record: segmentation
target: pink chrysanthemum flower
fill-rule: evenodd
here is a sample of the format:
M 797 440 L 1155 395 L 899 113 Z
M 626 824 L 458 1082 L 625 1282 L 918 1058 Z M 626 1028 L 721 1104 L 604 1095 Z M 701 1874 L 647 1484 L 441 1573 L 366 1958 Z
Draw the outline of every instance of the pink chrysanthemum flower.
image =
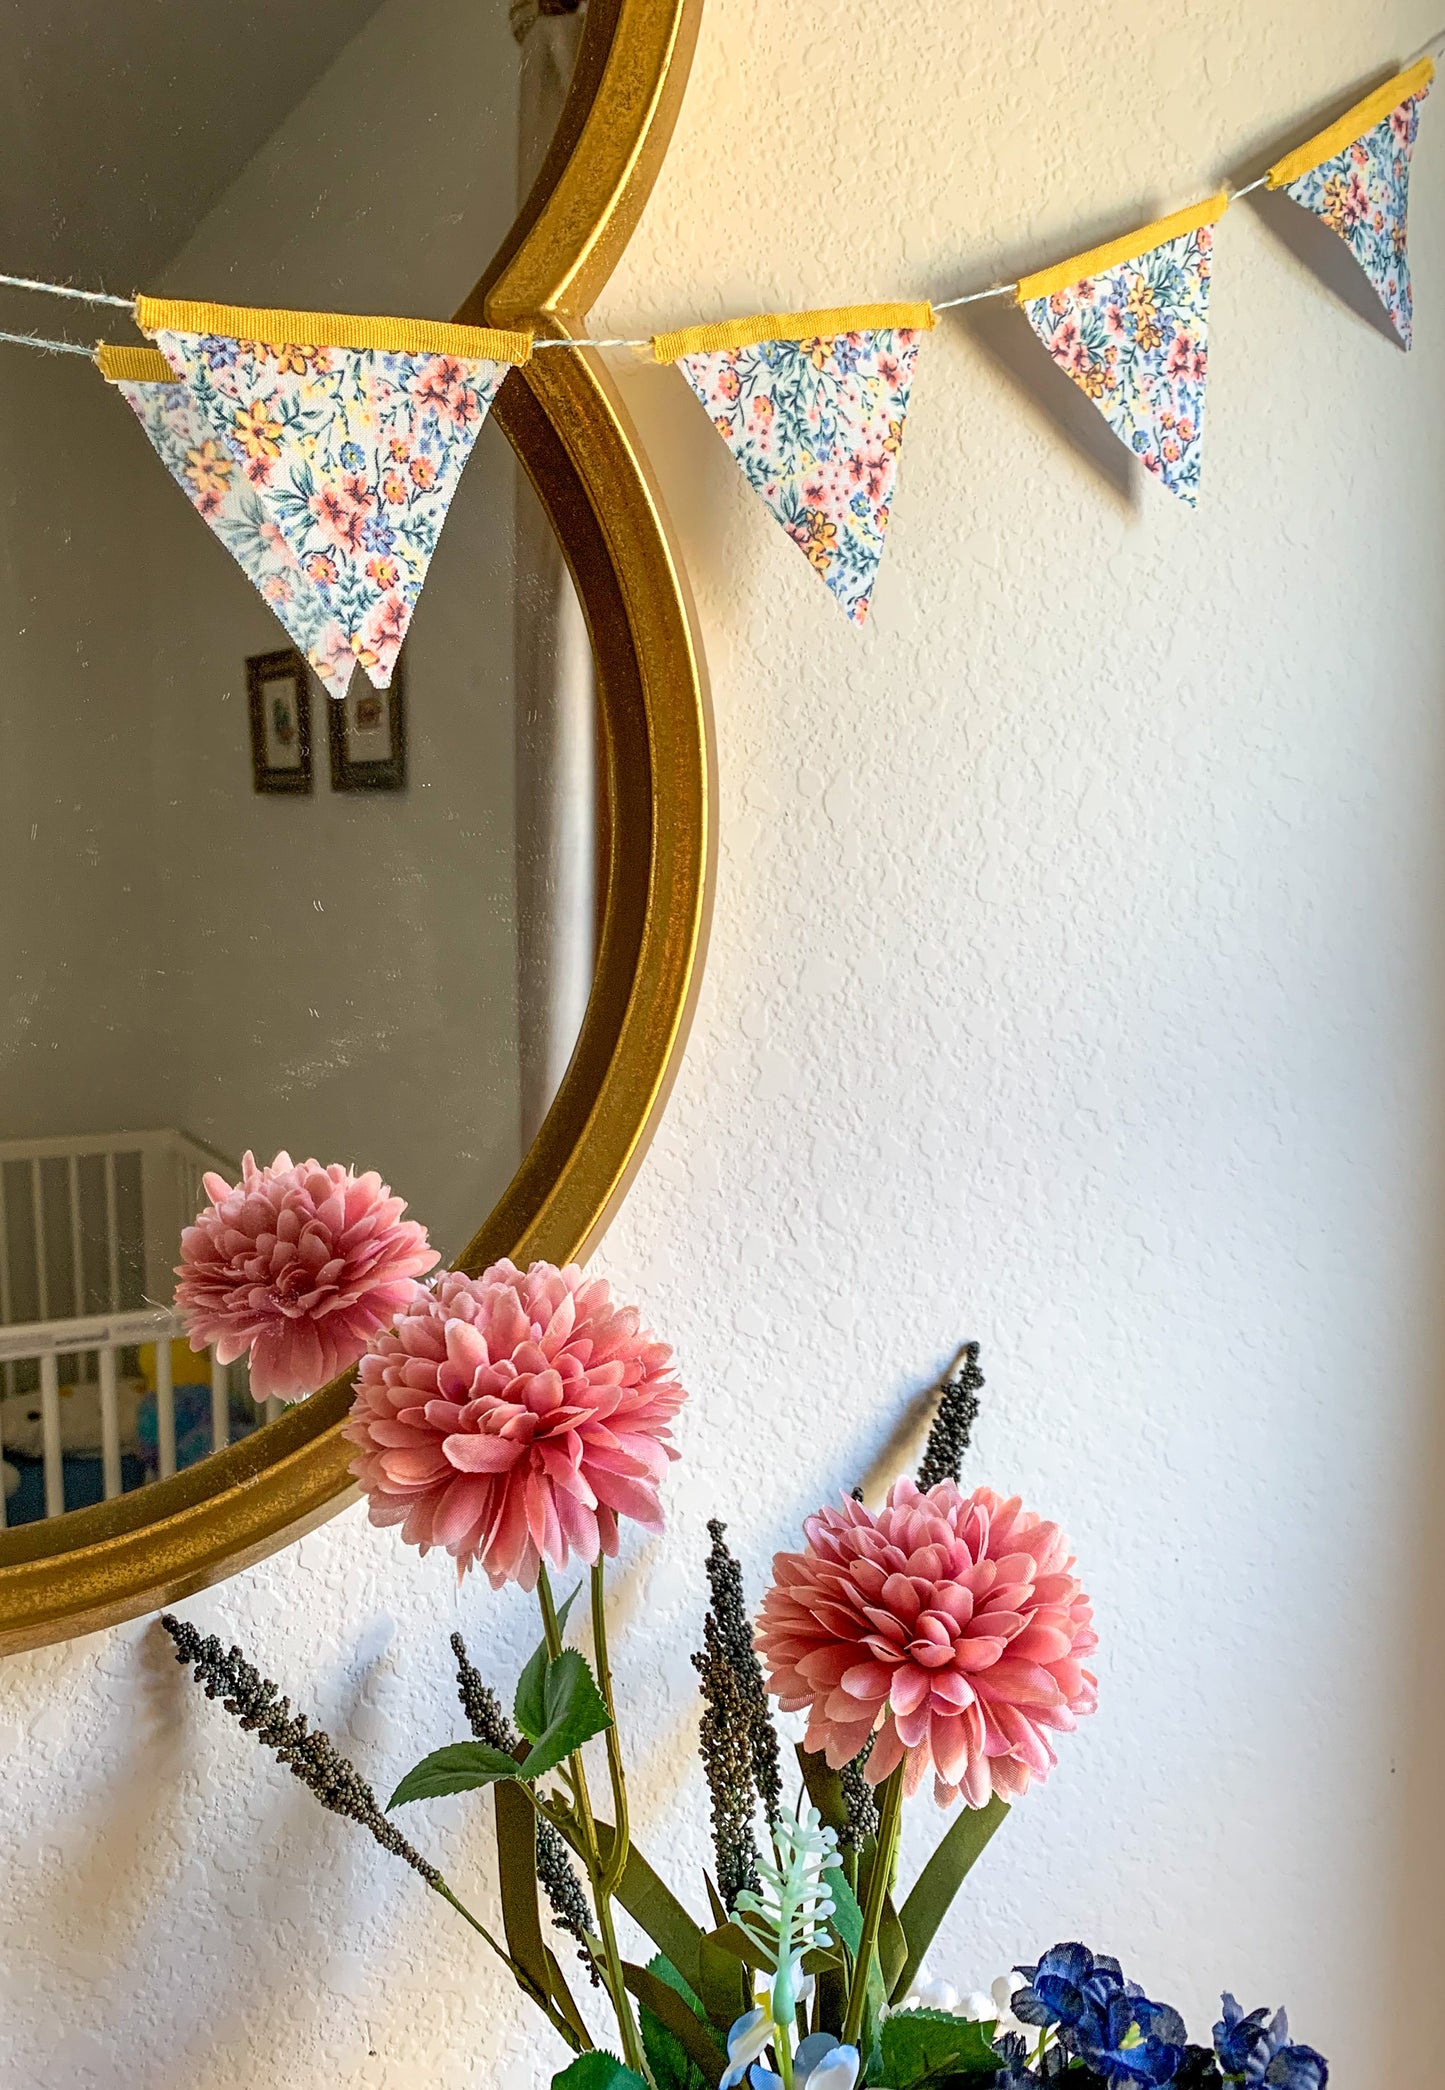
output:
M 641 1327 L 636 1309 L 614 1306 L 607 1281 L 539 1262 L 523 1274 L 505 1259 L 476 1279 L 449 1272 L 431 1289 L 419 1287 L 393 1330 L 376 1338 L 362 1362 L 354 1408 L 345 1433 L 362 1451 L 350 1468 L 368 1494 L 373 1524 L 399 1524 L 404 1541 L 451 1551 L 461 1573 L 479 1560 L 495 1588 L 511 1580 L 532 1589 L 543 1555 L 560 1569 L 573 1551 L 589 1565 L 617 1550 L 620 1514 L 658 1531 L 663 1520 L 656 1486 L 674 1452 L 667 1428 L 687 1396 L 672 1374 L 670 1349 Z
M 324 1168 L 313 1159 L 295 1166 L 284 1150 L 264 1169 L 246 1152 L 239 1186 L 211 1172 L 202 1179 L 211 1203 L 183 1233 L 175 1299 L 195 1351 L 214 1344 L 222 1364 L 250 1352 L 250 1388 L 256 1399 L 294 1400 L 314 1391 L 358 1360 L 372 1336 L 391 1322 L 412 1297 L 413 1281 L 439 1261 L 421 1224 L 401 1219 L 406 1207 L 373 1172 L 358 1176 L 337 1164 Z
M 949 1480 L 924 1493 L 904 1478 L 876 1515 L 852 1499 L 807 1519 L 805 1551 L 775 1556 L 775 1580 L 764 1601 L 756 1643 L 770 1671 L 769 1687 L 785 1710 L 809 1710 L 807 1746 L 841 1769 L 876 1735 L 865 1776 L 876 1786 L 904 1762 L 906 1790 L 913 1792 L 931 1765 L 939 1804 L 985 1805 L 993 1792 L 1012 1800 L 1056 1763 L 1047 1731 L 1067 1731 L 1096 1706 L 1096 1680 L 1081 1664 L 1097 1644 L 1089 1601 L 1071 1570 L 1074 1563 L 1060 1528 L 983 1488 L 967 1497 Z

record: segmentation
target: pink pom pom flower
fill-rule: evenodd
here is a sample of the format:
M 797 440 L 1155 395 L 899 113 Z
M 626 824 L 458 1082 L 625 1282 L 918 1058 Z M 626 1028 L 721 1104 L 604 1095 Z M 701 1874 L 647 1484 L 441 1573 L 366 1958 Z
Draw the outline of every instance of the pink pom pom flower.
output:
M 414 1280 L 439 1261 L 421 1224 L 401 1219 L 406 1207 L 373 1172 L 358 1176 L 337 1164 L 324 1168 L 313 1159 L 295 1166 L 283 1150 L 269 1167 L 259 1167 L 247 1151 L 238 1186 L 211 1172 L 203 1180 L 210 1203 L 183 1233 L 175 1299 L 194 1350 L 214 1344 L 222 1364 L 250 1351 L 250 1384 L 255 1399 L 297 1400 L 357 1362 L 370 1339 L 410 1301 Z
M 400 1525 L 402 1539 L 421 1548 L 444 1547 L 455 1557 L 460 1575 L 480 1561 L 495 1588 L 512 1580 L 531 1590 L 544 1556 L 560 1569 L 573 1551 L 588 1565 L 617 1552 L 619 1515 L 659 1531 L 663 1520 L 656 1486 L 674 1452 L 667 1429 L 687 1396 L 672 1373 L 672 1351 L 640 1326 L 636 1309 L 613 1305 L 607 1281 L 539 1262 L 522 1273 L 505 1259 L 476 1279 L 449 1272 L 433 1288 L 414 1287 L 412 1303 L 392 1330 L 377 1337 L 362 1361 L 353 1411 L 344 1434 L 362 1450 L 350 1469 L 368 1494 L 373 1524 Z
M 1048 1731 L 1068 1731 L 1096 1707 L 1096 1680 L 1081 1664 L 1097 1644 L 1089 1601 L 1071 1570 L 1075 1564 L 1059 1528 L 984 1488 L 967 1497 L 949 1480 L 923 1493 L 907 1479 L 896 1482 L 879 1514 L 852 1500 L 807 1519 L 805 1551 L 775 1556 L 775 1581 L 764 1600 L 756 1643 L 770 1671 L 769 1687 L 785 1710 L 809 1710 L 807 1745 L 839 1770 L 876 1736 L 864 1775 L 875 1786 L 905 1763 L 905 1789 L 912 1794 L 931 1766 L 939 1804 L 985 1805 L 993 1793 L 1012 1800 L 1056 1763 Z

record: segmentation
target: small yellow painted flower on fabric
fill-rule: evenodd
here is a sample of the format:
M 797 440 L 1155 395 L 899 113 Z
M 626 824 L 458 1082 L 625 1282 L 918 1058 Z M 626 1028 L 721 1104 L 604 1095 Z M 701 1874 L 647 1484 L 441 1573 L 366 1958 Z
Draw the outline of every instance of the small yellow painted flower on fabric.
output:
M 221 444 L 214 440 L 208 439 L 196 447 L 187 450 L 184 468 L 186 478 L 198 493 L 225 493 L 234 469 L 234 461 Z
M 819 571 L 826 572 L 835 554 L 837 546 L 837 527 L 820 508 L 807 511 L 808 537 L 804 548 L 810 561 Z
M 281 423 L 272 417 L 268 402 L 256 400 L 238 410 L 234 423 L 236 437 L 247 455 L 253 457 L 278 458 L 280 451 Z

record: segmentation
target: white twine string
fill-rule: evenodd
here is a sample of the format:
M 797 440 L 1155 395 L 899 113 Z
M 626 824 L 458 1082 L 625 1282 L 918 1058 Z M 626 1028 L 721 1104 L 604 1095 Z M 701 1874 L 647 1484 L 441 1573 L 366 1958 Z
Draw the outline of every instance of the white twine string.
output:
M 0 341 L 32 347 L 50 353 L 67 353 L 93 357 L 94 351 L 92 346 L 66 340 L 52 339 L 28 333 L 16 333 L 0 330 Z
M 960 308 L 982 300 L 1015 294 L 1018 289 L 1018 282 L 1012 282 L 948 300 L 934 302 L 933 307 L 935 312 Z
M 129 311 L 134 309 L 134 297 L 122 297 L 107 293 L 86 291 L 72 286 L 60 285 L 36 279 L 0 274 L 0 285 L 64 297 L 87 303 L 112 306 Z

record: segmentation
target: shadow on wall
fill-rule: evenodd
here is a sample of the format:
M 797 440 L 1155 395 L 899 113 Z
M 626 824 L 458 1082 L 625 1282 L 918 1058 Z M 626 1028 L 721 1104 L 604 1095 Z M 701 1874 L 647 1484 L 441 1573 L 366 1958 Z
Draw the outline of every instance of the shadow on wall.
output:
M 1283 192 L 1259 191 L 1250 201 L 1258 206 L 1259 215 L 1272 236 L 1348 308 L 1399 350 L 1401 343 L 1375 291 L 1344 240 L 1326 224 Z
M 1420 1534 L 1416 1585 L 1401 1595 L 1414 1617 L 1403 1643 L 1413 1650 L 1413 1675 L 1401 1690 L 1405 1716 L 1399 1727 L 1409 1749 L 1403 1763 L 1381 1763 L 1381 1774 L 1399 1787 L 1393 1811 L 1400 1846 L 1380 1859 L 1399 1880 L 1395 1948 L 1390 1962 L 1394 1976 L 1389 1996 L 1359 1998 L 1359 2006 L 1384 2023 L 1390 2052 L 1381 2081 L 1424 2086 L 1421 2054 L 1439 2040 L 1428 2021 L 1428 1998 L 1434 1995 L 1445 1958 L 1445 1907 L 1440 1888 L 1445 1875 L 1445 1811 L 1441 1805 L 1440 1761 L 1445 1745 L 1445 1515 L 1440 1514 L 1445 1498 L 1445 1293 L 1437 1282 L 1432 1290 L 1435 1327 L 1420 1373 L 1433 1395 L 1426 1410 L 1434 1416 L 1433 1440 L 1425 1444 L 1413 1501 L 1400 1505 L 1403 1522 Z M 1442 1193 L 1429 1268 L 1438 1272 L 1445 1263 L 1445 1197 Z M 1445 1180 L 1445 1127 L 1436 1130 Z

